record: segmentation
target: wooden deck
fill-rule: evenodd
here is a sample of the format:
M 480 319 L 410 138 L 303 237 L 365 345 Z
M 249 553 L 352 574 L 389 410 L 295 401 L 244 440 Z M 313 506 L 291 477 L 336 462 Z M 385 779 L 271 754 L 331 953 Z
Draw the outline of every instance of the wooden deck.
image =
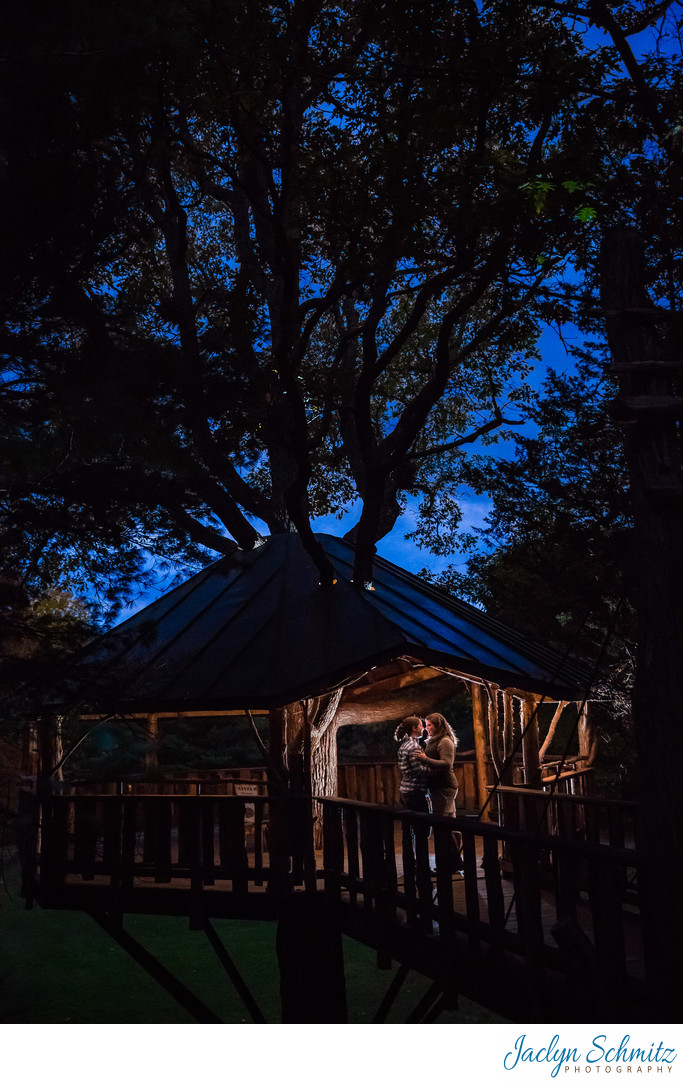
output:
M 638 856 L 634 848 L 562 836 L 459 819 L 437 818 L 349 800 L 323 799 L 324 849 L 313 851 L 309 802 L 289 803 L 290 847 L 285 866 L 270 853 L 272 803 L 267 797 L 199 796 L 51 796 L 42 803 L 40 847 L 33 861 L 29 842 L 24 848 L 24 893 L 45 907 L 86 910 L 110 926 L 121 925 L 126 913 L 186 915 L 197 928 L 217 917 L 277 919 L 292 893 L 323 898 L 345 933 L 376 949 L 380 966 L 394 960 L 426 974 L 454 1001 L 458 992 L 515 1021 L 664 1021 L 656 984 L 648 975 L 642 925 Z M 458 874 L 452 836 L 454 826 L 461 835 L 464 872 Z

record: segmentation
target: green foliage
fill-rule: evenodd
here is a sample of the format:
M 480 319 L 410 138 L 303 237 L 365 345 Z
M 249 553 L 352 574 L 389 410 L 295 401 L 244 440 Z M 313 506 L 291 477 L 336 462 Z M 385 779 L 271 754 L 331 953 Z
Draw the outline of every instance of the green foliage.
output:
M 605 704 L 592 710 L 600 737 L 602 786 L 611 780 L 614 788 L 633 768 L 630 695 L 635 662 L 635 620 L 628 598 L 630 515 L 626 471 L 620 442 L 606 411 L 615 391 L 613 381 L 604 376 L 605 350 L 595 343 L 575 352 L 576 370 L 569 375 L 550 370 L 532 414 L 537 429 L 533 436 L 516 436 L 514 458 L 494 460 L 479 459 L 470 465 L 469 479 L 474 489 L 491 497 L 492 508 L 483 531 L 471 535 L 465 572 L 452 565 L 439 580 L 442 586 L 470 600 L 542 644 L 550 644 L 599 668 L 590 699 Z M 564 739 L 558 731 L 552 751 L 564 750 Z
M 626 471 L 617 431 L 606 416 L 608 403 L 615 391 L 613 383 L 603 376 L 604 352 L 595 345 L 576 352 L 576 369 L 571 375 L 551 370 L 531 414 L 537 430 L 532 436 L 517 435 L 514 459 L 477 459 L 469 468 L 469 480 L 475 492 L 489 495 L 494 505 L 482 534 L 487 548 L 470 554 L 465 575 L 452 568 L 443 582 L 534 637 L 562 646 L 576 636 L 574 650 L 593 662 L 624 587 L 620 583 L 630 524 Z M 624 613 L 620 629 L 627 629 L 630 621 Z M 473 538 L 473 546 L 481 547 L 480 537 Z
M 343 764 L 361 761 L 374 762 L 391 762 L 396 760 L 396 743 L 393 737 L 396 726 L 396 721 L 355 725 L 347 725 L 339 729 L 337 735 L 337 749 L 339 762 Z
M 91 639 L 97 631 L 91 612 L 82 602 L 60 588 L 46 589 L 41 595 L 32 595 L 16 577 L 0 574 L 0 696 L 4 700 L 23 685 L 49 681 L 66 653 L 73 651 Z
M 264 766 L 264 756 L 245 717 L 231 717 L 163 718 L 159 721 L 159 734 L 155 742 L 151 741 L 144 721 L 115 718 L 93 726 L 92 722 L 76 718 L 64 724 L 64 749 L 70 753 L 63 770 L 65 779 L 108 780 L 151 778 L 179 772 Z M 267 719 L 256 716 L 255 721 L 263 741 L 267 743 L 268 734 Z M 150 756 L 156 757 L 156 768 L 151 768 L 147 761 Z
M 491 442 L 525 417 L 530 392 L 525 379 L 543 321 L 561 314 L 563 264 L 590 260 L 593 211 L 607 222 L 647 170 L 635 157 L 643 148 L 644 135 L 612 98 L 619 79 L 614 51 L 594 46 L 558 14 L 516 0 L 481 9 L 434 0 L 408 12 L 399 5 L 363 1 L 280 8 L 264 3 L 207 5 L 198 1 L 100 4 L 69 0 L 58 20 L 32 3 L 13 10 L 0 89 L 16 105 L 12 122 L 4 129 L 4 286 L 9 299 L 1 345 L 7 358 L 1 407 L 9 496 L 0 516 L 0 531 L 27 542 L 68 576 L 98 582 L 106 604 L 146 577 L 150 554 L 172 564 L 200 562 L 205 547 L 225 551 L 229 535 L 247 547 L 257 538 L 250 521 L 258 517 L 272 532 L 295 526 L 306 537 L 310 513 L 338 513 L 359 498 L 358 555 L 389 530 L 410 497 L 418 497 L 424 540 L 443 554 L 454 542 L 466 453 L 474 441 Z M 628 159 L 628 173 L 614 171 L 613 148 Z M 29 544 L 16 543 L 25 567 Z

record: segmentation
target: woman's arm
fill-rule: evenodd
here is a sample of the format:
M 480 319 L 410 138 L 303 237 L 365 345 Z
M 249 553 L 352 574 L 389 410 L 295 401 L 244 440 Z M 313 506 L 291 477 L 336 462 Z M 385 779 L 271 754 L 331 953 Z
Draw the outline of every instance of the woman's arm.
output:
M 416 753 L 413 756 L 427 767 L 433 773 L 443 772 L 452 768 L 455 754 L 455 747 L 452 740 L 445 735 L 439 742 L 437 748 L 439 755 L 438 759 L 431 758 L 422 752 Z

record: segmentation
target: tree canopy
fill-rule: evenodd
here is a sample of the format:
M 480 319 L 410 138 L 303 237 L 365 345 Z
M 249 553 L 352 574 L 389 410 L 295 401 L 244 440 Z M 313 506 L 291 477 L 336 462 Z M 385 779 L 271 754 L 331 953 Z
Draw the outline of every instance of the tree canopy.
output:
M 370 581 L 375 544 L 394 524 L 408 497 L 420 497 L 425 540 L 437 546 L 435 524 L 456 520 L 465 453 L 474 441 L 490 441 L 523 418 L 530 394 L 526 379 L 542 323 L 571 315 L 578 276 L 593 268 L 595 224 L 629 213 L 659 224 L 659 279 L 678 283 L 679 252 L 663 242 L 664 202 L 637 200 L 678 154 L 679 134 L 672 120 L 680 74 L 661 48 L 639 67 L 640 84 L 624 59 L 629 32 L 658 17 L 667 5 L 599 7 L 627 33 L 591 38 L 588 13 L 559 3 L 432 1 L 408 6 L 366 0 L 265 3 L 151 2 L 69 0 L 56 11 L 29 2 L 11 13 L 1 78 L 8 109 L 3 127 L 3 319 L 2 453 L 7 479 L 1 519 L 7 564 L 28 583 L 66 566 L 72 582 L 95 581 L 114 598 L 145 569 L 149 553 L 175 559 L 258 545 L 261 531 L 297 530 L 328 581 L 335 575 L 313 537 L 310 517 L 361 504 L 355 528 L 357 583 Z
M 488 495 L 492 504 L 484 528 L 460 543 L 468 555 L 465 571 L 452 564 L 439 578 L 441 584 L 540 641 L 566 648 L 592 666 L 600 663 L 600 677 L 595 694 L 606 699 L 617 713 L 628 716 L 635 661 L 635 623 L 630 598 L 632 594 L 632 523 L 627 474 L 619 426 L 609 415 L 616 391 L 616 380 L 604 372 L 608 352 L 594 343 L 575 350 L 574 367 L 569 373 L 550 370 L 530 411 L 535 431 L 516 436 L 513 454 L 492 459 L 475 458 L 467 465 L 467 476 L 474 490 Z

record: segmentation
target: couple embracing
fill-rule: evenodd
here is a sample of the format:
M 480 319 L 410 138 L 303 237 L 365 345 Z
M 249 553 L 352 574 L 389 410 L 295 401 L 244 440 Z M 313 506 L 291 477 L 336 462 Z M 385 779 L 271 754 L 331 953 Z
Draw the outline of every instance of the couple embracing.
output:
M 423 720 L 417 716 L 409 716 L 398 725 L 394 738 L 399 742 L 398 761 L 401 774 L 400 793 L 401 805 L 411 810 L 428 813 L 430 809 L 427 797 L 428 791 L 432 812 L 437 815 L 455 816 L 455 798 L 458 790 L 453 765 L 457 741 L 455 734 L 441 713 L 432 713 L 424 719 L 427 741 L 424 752 L 419 741 L 423 735 Z

